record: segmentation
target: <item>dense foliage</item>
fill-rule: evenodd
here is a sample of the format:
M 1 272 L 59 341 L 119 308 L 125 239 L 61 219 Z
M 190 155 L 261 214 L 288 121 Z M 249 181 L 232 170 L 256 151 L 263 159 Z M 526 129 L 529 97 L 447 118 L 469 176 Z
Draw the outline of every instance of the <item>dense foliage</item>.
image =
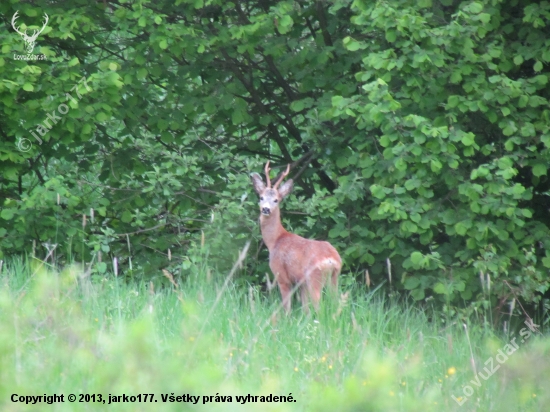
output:
M 344 273 L 362 276 L 367 269 L 376 285 L 387 278 L 390 263 L 394 285 L 409 290 L 417 301 L 433 296 L 446 303 L 473 302 L 475 307 L 490 295 L 501 304 L 517 297 L 534 303 L 549 289 L 550 251 L 549 182 L 550 144 L 549 76 L 550 46 L 550 3 L 534 1 L 303 1 L 94 1 L 3 3 L 0 66 L 0 255 L 35 251 L 45 256 L 56 243 L 56 259 L 93 262 L 96 271 L 104 272 L 113 257 L 118 257 L 121 272 L 157 276 L 159 269 L 178 265 L 184 278 L 204 262 L 198 248 L 205 244 L 210 263 L 224 269 L 244 240 L 258 236 L 256 200 L 247 174 L 260 170 L 267 159 L 282 167 L 291 162 L 298 189 L 282 208 L 286 227 L 304 236 L 329 239 L 339 250 L 345 263 Z M 34 53 L 47 55 L 47 60 L 25 61 L 13 57 L 24 52 L 25 43 L 11 28 L 11 18 L 17 10 L 20 24 L 40 26 L 44 12 L 49 16 L 48 26 L 38 38 Z M 247 279 L 262 279 L 267 269 L 264 249 L 255 262 L 249 262 Z

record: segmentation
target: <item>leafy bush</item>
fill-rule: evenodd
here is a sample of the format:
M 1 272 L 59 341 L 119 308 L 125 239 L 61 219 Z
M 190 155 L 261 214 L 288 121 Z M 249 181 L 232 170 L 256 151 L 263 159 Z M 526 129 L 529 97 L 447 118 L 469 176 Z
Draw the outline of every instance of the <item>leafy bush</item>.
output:
M 38 5 L 50 16 L 50 25 L 39 38 L 37 49 L 49 59 L 29 62 L 10 58 L 25 46 L 16 33 L 1 32 L 4 56 L 0 58 L 0 130 L 3 137 L 0 143 L 0 257 L 24 253 L 46 256 L 55 243 L 58 262 L 83 261 L 103 275 L 117 257 L 121 273 L 160 278 L 163 267 L 184 278 L 190 273 L 190 259 L 206 252 L 212 269 L 226 269 L 247 238 L 261 239 L 255 223 L 257 210 L 247 174 L 260 170 L 267 159 L 280 166 L 292 163 L 298 189 L 282 208 L 285 225 L 301 235 L 331 240 L 343 254 L 345 273 L 362 277 L 367 269 L 376 285 L 386 279 L 389 260 L 394 285 L 421 301 L 434 297 L 439 305 L 456 306 L 473 302 L 472 311 L 489 298 L 492 308 L 516 298 L 536 304 L 549 287 L 550 241 L 548 209 L 550 145 L 548 87 L 550 54 L 545 38 L 550 6 L 546 2 L 430 1 L 394 3 L 390 2 L 339 1 L 331 2 L 249 2 L 246 6 L 218 1 L 159 1 L 154 5 L 131 3 L 18 4 L 21 17 L 30 25 L 39 21 Z M 245 281 L 257 281 L 267 271 L 265 249 L 242 275 Z M 0 5 L 5 22 L 17 10 L 8 3 Z M 46 122 L 65 103 L 69 111 L 58 120 Z

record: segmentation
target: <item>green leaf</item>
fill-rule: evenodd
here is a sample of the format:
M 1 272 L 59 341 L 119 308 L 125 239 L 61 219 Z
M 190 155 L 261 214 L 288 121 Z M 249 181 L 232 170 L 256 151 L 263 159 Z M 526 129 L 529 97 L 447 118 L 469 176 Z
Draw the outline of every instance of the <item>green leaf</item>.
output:
M 419 213 L 413 212 L 411 214 L 410 212 L 410 217 L 411 221 L 416 222 L 414 223 L 419 223 L 421 219 L 421 217 Z
M 518 183 L 516 183 L 512 188 L 512 192 L 515 196 L 519 196 L 525 192 L 525 187 Z
M 421 263 L 423 259 L 423 255 L 420 252 L 416 251 L 414 253 L 413 251 L 410 257 L 411 261 L 415 266 L 419 266 Z
M 509 123 L 502 129 L 503 133 L 505 136 L 509 136 L 513 135 L 516 130 L 517 130 L 514 126 L 513 124 Z
M 539 106 L 547 104 L 547 100 L 544 98 L 540 96 L 530 96 L 529 99 L 529 106 L 534 107 L 539 107 Z
M 381 199 L 385 198 L 386 194 L 385 193 L 384 188 L 378 185 L 375 184 L 370 186 L 370 190 L 373 196 L 379 199 Z
M 361 43 L 358 42 L 349 36 L 343 39 L 343 43 L 346 49 L 350 51 L 356 51 L 363 47 L 361 47 Z
M 404 283 L 404 285 L 405 289 L 410 290 L 417 288 L 420 284 L 420 280 L 419 278 L 415 276 L 410 276 L 412 277 L 407 277 Z
M 470 146 L 474 144 L 475 142 L 475 136 L 474 134 L 470 132 L 463 135 L 461 141 L 465 146 Z
M 518 66 L 522 64 L 524 60 L 523 56 L 519 55 L 516 55 L 513 60 L 514 62 L 514 64 L 518 65 Z
M 457 70 L 451 74 L 450 81 L 452 83 L 459 83 L 462 79 L 462 75 L 461 71 Z
M 304 109 L 304 101 L 302 100 L 295 100 L 297 101 L 293 101 L 290 106 L 291 110 L 298 112 Z
M 342 102 L 344 98 L 342 97 L 344 96 L 337 95 L 336 96 L 332 96 L 331 101 L 331 103 L 333 107 L 338 107 Z
M 542 75 L 538 75 L 528 81 L 530 82 L 537 83 L 540 85 L 546 85 L 548 82 L 548 76 L 544 74 L 540 74 Z
M 291 29 L 293 25 L 293 20 L 291 16 L 290 15 L 286 15 L 279 19 L 278 22 L 277 28 L 280 34 L 284 34 L 288 33 Z
M 540 163 L 533 166 L 532 171 L 533 175 L 539 177 L 547 174 L 547 166 L 544 164 L 543 164 Z
M 479 3 L 476 2 L 472 2 L 468 7 L 470 12 L 474 14 L 476 14 L 480 13 L 483 9 L 483 5 Z
M 529 101 L 529 96 L 523 95 L 519 97 L 518 102 L 518 107 L 522 108 L 526 107 Z
M 536 131 L 534 125 L 531 123 L 527 122 L 522 126 L 520 130 L 520 134 L 524 137 L 536 136 Z
M 387 30 L 385 36 L 386 40 L 391 43 L 395 42 L 397 35 L 395 30 Z
M 244 113 L 238 108 L 234 110 L 232 114 L 232 122 L 235 126 L 236 125 L 243 123 L 244 119 Z
M 435 285 L 433 288 L 434 292 L 440 294 L 447 294 L 448 292 L 447 288 L 443 283 L 439 282 L 435 284 Z
M 34 86 L 30 83 L 24 83 L 23 86 L 23 90 L 28 91 L 32 91 L 34 90 Z
M 127 210 L 126 210 L 122 212 L 121 218 L 122 222 L 127 223 L 131 222 L 133 217 L 131 212 Z
M 167 49 L 168 45 L 167 41 L 166 39 L 162 39 L 159 43 L 159 47 L 164 50 L 165 49 Z
M 96 120 L 99 122 L 102 122 L 107 120 L 111 117 L 107 115 L 107 114 L 103 112 L 98 112 L 96 116 Z
M 348 158 L 346 157 L 338 157 L 336 161 L 336 165 L 340 168 L 344 168 L 348 166 Z
M 394 163 L 397 170 L 403 171 L 407 170 L 407 164 L 405 160 L 401 157 L 400 157 L 396 159 L 395 163 Z
M 442 163 L 437 159 L 432 159 L 430 163 L 431 168 L 432 172 L 437 173 L 442 169 Z
M 389 137 L 387 135 L 383 135 L 379 137 L 379 142 L 382 147 L 387 147 L 391 145 L 391 141 Z
M 147 69 L 145 68 L 140 68 L 139 70 L 138 68 L 136 75 L 138 80 L 144 80 L 146 77 L 148 73 Z
M 403 221 L 400 226 L 401 231 L 405 233 L 417 233 L 418 231 L 418 226 L 412 222 L 408 221 Z
M 0 217 L 5 220 L 11 220 L 13 217 L 15 213 L 15 209 L 7 208 L 6 209 L 2 209 L 2 210 L 0 213 Z
M 410 293 L 413 298 L 414 299 L 418 301 L 424 299 L 425 295 L 424 289 L 415 289 L 410 292 Z
M 543 69 L 543 65 L 541 61 L 538 61 L 534 64 L 533 69 L 535 72 L 539 72 Z
M 453 95 L 452 95 L 448 97 L 448 101 L 447 106 L 449 108 L 453 108 L 457 106 L 459 102 L 459 96 Z
M 408 179 L 405 183 L 404 185 L 406 189 L 410 191 L 415 189 L 419 187 L 420 183 L 421 182 L 417 179 Z
M 487 13 L 480 13 L 478 17 L 481 22 L 485 24 L 489 23 L 490 19 L 491 19 L 491 15 Z M 492 51 L 489 51 L 489 55 L 491 52 Z M 491 56 L 494 57 L 499 57 L 497 56 Z
M 463 222 L 459 222 L 455 224 L 455 230 L 457 234 L 463 236 L 467 233 L 468 228 Z
M 92 126 L 88 123 L 87 123 L 83 125 L 81 130 L 82 134 L 89 134 L 91 132 L 92 128 Z

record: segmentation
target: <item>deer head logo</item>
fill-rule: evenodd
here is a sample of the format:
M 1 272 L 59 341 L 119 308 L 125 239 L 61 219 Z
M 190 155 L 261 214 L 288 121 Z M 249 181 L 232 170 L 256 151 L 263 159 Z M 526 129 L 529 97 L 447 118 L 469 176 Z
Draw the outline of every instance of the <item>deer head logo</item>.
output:
M 25 48 L 28 54 L 32 53 L 34 49 L 36 40 L 39 35 L 46 27 L 49 19 L 47 14 L 44 13 L 45 20 L 43 25 L 40 30 L 34 30 L 33 35 L 27 35 L 27 29 L 23 32 L 19 30 L 16 26 L 15 22 L 18 17 L 18 10 L 14 15 L 12 19 L 12 26 L 17 33 L 22 36 L 26 44 Z

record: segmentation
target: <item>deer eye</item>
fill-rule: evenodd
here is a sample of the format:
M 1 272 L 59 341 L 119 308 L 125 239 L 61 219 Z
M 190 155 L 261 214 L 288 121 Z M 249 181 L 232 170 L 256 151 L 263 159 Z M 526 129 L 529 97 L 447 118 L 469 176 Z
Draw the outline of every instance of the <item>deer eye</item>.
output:
M 264 197 L 260 197 L 260 200 L 263 201 L 264 199 Z
M 278 201 L 278 199 L 276 199 L 275 198 L 274 203 L 277 203 Z

